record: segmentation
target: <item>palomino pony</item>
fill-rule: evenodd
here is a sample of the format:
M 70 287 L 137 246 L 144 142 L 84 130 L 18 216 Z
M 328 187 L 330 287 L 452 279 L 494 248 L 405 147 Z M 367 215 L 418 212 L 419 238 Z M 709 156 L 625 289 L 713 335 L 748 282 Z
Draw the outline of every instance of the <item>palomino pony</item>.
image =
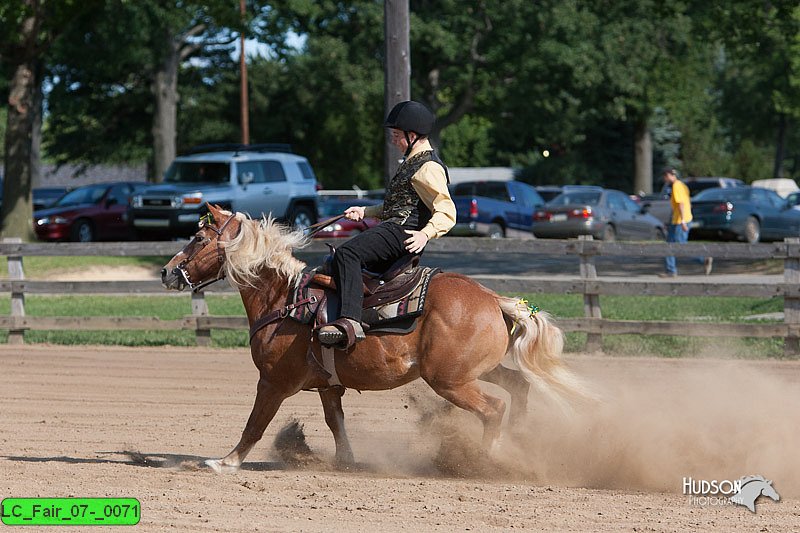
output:
M 512 394 L 512 420 L 524 414 L 530 382 L 546 392 L 569 397 L 584 396 L 582 385 L 560 362 L 564 336 L 544 312 L 534 313 L 521 301 L 500 296 L 463 275 L 442 272 L 431 279 L 424 310 L 415 329 L 406 335 L 372 334 L 346 352 L 335 351 L 336 372 L 343 387 L 327 387 L 327 375 L 308 357 L 309 347 L 318 355 L 321 349 L 309 325 L 281 319 L 259 330 L 251 340 L 251 355 L 259 373 L 255 402 L 239 443 L 226 457 L 205 462 L 218 472 L 236 471 L 263 433 L 284 400 L 302 390 L 318 389 L 327 423 L 334 436 L 337 463 L 353 463 L 353 454 L 344 428 L 341 398 L 345 388 L 387 391 L 422 377 L 439 396 L 478 416 L 484 425 L 483 445 L 490 450 L 499 438 L 506 402 L 481 390 L 478 378 L 499 384 Z M 169 289 L 199 288 L 225 277 L 240 291 L 250 325 L 274 311 L 285 310 L 289 291 L 297 284 L 305 264 L 292 256 L 292 251 L 308 242 L 304 235 L 269 220 L 251 220 L 241 213 L 234 214 L 209 204 L 209 216 L 191 241 L 162 269 L 162 284 Z

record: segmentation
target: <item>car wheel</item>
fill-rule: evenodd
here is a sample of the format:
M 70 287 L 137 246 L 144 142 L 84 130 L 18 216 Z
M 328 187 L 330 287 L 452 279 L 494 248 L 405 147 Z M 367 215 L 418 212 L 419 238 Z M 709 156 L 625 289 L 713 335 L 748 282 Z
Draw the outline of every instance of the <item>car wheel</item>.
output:
M 314 223 L 314 219 L 310 210 L 303 206 L 298 206 L 293 209 L 288 219 L 293 227 L 298 230 L 304 230 Z
M 758 243 L 760 239 L 760 224 L 757 218 L 750 216 L 747 220 L 745 224 L 745 229 L 744 236 L 747 243 L 752 244 Z
M 94 228 L 89 220 L 78 220 L 71 229 L 71 240 L 75 242 L 91 242 L 95 240 Z
M 487 236 L 493 239 L 500 239 L 504 238 L 504 231 L 502 225 L 495 223 L 489 225 Z
M 614 226 L 608 223 L 604 228 L 602 236 L 602 240 L 608 242 L 614 242 L 616 239 L 616 232 Z

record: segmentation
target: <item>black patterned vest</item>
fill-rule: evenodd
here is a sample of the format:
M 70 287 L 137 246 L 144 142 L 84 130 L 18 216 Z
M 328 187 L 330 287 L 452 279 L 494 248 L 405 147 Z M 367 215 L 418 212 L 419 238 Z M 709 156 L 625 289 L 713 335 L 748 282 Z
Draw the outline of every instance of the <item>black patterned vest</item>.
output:
M 429 161 L 433 161 L 439 164 L 444 168 L 446 177 L 449 185 L 449 176 L 445 165 L 431 149 L 419 153 L 405 160 L 400 166 L 388 185 L 383 205 L 383 209 L 381 218 L 385 221 L 394 222 L 404 227 L 416 230 L 422 229 L 430 220 L 432 213 L 420 198 L 414 189 L 411 183 L 413 177 L 420 168 Z

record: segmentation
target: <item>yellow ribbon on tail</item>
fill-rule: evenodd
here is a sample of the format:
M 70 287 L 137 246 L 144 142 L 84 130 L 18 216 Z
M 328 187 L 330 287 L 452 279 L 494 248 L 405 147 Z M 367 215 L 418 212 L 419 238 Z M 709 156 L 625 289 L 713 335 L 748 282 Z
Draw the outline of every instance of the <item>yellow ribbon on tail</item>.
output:
M 524 310 L 529 313 L 529 317 L 532 317 L 539 312 L 540 312 L 540 308 L 538 306 L 532 305 L 525 299 L 520 299 L 517 303 L 517 305 L 520 310 Z M 513 334 L 517 325 L 516 320 L 513 325 L 510 333 Z
M 529 316 L 532 317 L 539 312 L 540 312 L 540 308 L 537 306 L 529 304 L 529 302 L 525 299 L 520 299 L 517 305 L 521 305 L 525 307 L 529 313 Z

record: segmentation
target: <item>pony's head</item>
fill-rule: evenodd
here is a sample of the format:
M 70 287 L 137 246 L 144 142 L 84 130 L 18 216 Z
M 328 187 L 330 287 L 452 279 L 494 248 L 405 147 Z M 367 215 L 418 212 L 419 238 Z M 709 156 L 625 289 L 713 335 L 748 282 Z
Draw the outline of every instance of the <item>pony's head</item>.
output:
M 208 215 L 202 219 L 198 231 L 192 239 L 161 271 L 163 285 L 168 289 L 183 290 L 187 288 L 197 290 L 226 276 L 233 285 L 255 287 L 260 280 L 264 281 L 265 272 L 271 272 L 270 281 L 274 282 L 276 277 L 290 285 L 298 280 L 305 264 L 292 255 L 293 250 L 307 244 L 308 240 L 301 231 L 296 231 L 277 223 L 271 218 L 252 220 L 242 213 L 233 214 L 216 206 L 208 205 Z
M 186 246 L 171 259 L 161 271 L 162 283 L 166 289 L 183 290 L 187 287 L 195 291 L 225 277 L 225 243 L 232 241 L 240 231 L 243 221 L 237 216 L 214 205 L 207 204 L 208 214 L 201 219 L 198 231 Z

